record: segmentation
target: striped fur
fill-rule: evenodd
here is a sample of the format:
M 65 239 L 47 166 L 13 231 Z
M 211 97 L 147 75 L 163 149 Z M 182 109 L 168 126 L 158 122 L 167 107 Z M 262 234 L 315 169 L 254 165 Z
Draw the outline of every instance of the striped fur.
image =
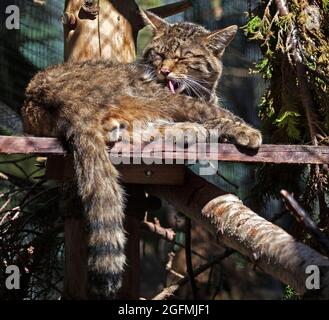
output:
M 87 227 L 89 250 L 88 254 L 89 298 L 114 298 L 121 285 L 121 279 L 125 263 L 124 249 L 125 237 L 123 226 L 124 210 L 124 193 L 118 182 L 118 173 L 108 158 L 107 147 L 113 129 L 125 127 L 130 135 L 132 124 L 136 119 L 146 128 L 149 123 L 170 125 L 173 136 L 176 130 L 191 130 L 206 136 L 209 129 L 217 129 L 222 138 L 247 147 L 256 148 L 261 144 L 262 138 L 261 133 L 227 110 L 218 106 L 216 87 L 222 72 L 221 56 L 237 30 L 235 25 L 219 31 L 211 32 L 195 24 L 183 23 L 171 25 L 151 14 L 144 14 L 144 18 L 154 29 L 154 38 L 146 48 L 143 59 L 130 64 L 122 64 L 105 61 L 72 62 L 50 67 L 38 73 L 31 81 L 26 90 L 26 98 L 22 111 L 25 131 L 34 135 L 62 137 L 71 145 L 74 157 L 75 174 L 79 194 L 82 200 Z M 160 69 L 164 66 L 170 68 L 172 74 L 170 80 L 180 85 L 174 95 L 168 88 L 168 79 L 161 74 Z
M 87 128 L 79 129 L 75 128 L 72 132 L 72 134 L 67 137 L 71 144 L 74 158 L 74 164 L 78 188 L 78 192 L 81 198 L 86 219 L 89 237 L 88 242 L 88 273 L 90 289 L 88 289 L 90 298 L 114 298 L 116 293 L 121 286 L 121 279 L 125 264 L 124 246 L 126 241 L 123 225 L 123 191 L 118 182 L 118 172 L 109 160 L 106 142 L 101 135 L 97 135 L 93 129 L 89 133 Z

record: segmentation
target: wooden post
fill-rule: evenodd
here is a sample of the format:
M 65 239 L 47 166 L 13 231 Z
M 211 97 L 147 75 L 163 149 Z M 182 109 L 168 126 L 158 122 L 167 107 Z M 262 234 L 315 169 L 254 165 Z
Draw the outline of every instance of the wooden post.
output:
M 87 299 L 87 242 L 85 230 L 85 222 L 81 214 L 82 210 L 81 203 L 77 196 L 76 187 L 73 183 L 65 182 L 62 187 L 61 206 L 61 211 L 64 216 L 65 221 L 64 228 L 65 257 L 64 270 L 64 299 Z
M 133 61 L 136 56 L 136 43 L 138 31 L 144 26 L 141 18 L 138 12 L 138 7 L 134 0 L 99 0 L 88 1 L 93 3 L 92 7 L 85 6 L 85 0 L 66 0 L 65 5 L 65 11 L 63 17 L 65 45 L 64 50 L 65 60 L 74 61 L 105 59 L 114 60 L 125 63 Z

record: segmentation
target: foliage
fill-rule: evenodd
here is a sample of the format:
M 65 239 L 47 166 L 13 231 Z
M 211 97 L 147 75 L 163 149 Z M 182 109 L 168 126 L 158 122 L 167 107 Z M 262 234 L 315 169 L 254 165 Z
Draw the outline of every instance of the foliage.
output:
M 327 22 L 329 18 L 329 10 L 328 1 L 318 1 L 298 0 L 286 1 L 289 13 L 285 15 L 280 14 L 275 0 L 259 1 L 256 9 L 249 13 L 249 19 L 243 30 L 250 40 L 258 43 L 263 54 L 263 58 L 255 65 L 253 72 L 261 75 L 267 82 L 268 86 L 259 107 L 259 115 L 263 122 L 267 141 L 274 143 L 317 144 L 328 144 L 329 127 L 328 123 L 329 115 L 329 80 L 327 76 L 329 72 L 329 28 Z M 323 168 L 318 166 L 309 168 L 297 167 L 288 169 L 284 166 L 264 166 L 258 170 L 258 187 L 255 191 L 255 196 L 260 195 L 258 200 L 262 203 L 270 198 L 278 197 L 279 186 L 285 188 L 289 187 L 301 197 L 305 206 L 316 215 L 329 216 L 317 208 L 325 208 L 328 194 L 328 179 L 327 174 Z M 293 175 L 285 171 L 289 170 Z
M 292 1 L 290 8 L 290 13 L 286 16 L 281 17 L 277 11 L 273 1 L 267 1 L 266 7 L 263 0 L 258 9 L 258 14 L 252 13 L 247 24 L 244 29 L 247 36 L 254 41 L 258 41 L 262 50 L 264 57 L 256 66 L 254 72 L 260 73 L 269 83 L 268 90 L 264 96 L 260 109 L 260 114 L 273 134 L 273 142 L 311 143 L 311 138 L 301 98 L 301 89 L 297 78 L 296 69 L 293 61 L 291 44 L 290 40 L 293 24 L 298 28 L 299 44 L 303 57 L 303 62 L 308 68 L 306 79 L 314 101 L 314 107 L 312 111 L 315 130 L 319 135 L 328 136 L 329 93 L 328 80 L 325 75 L 329 73 L 329 47 L 328 43 L 329 29 L 325 22 L 329 18 L 325 1 L 318 6 L 312 5 L 306 0 L 301 1 Z M 281 118 L 285 118 L 286 125 L 282 126 Z M 300 117 L 299 122 L 295 117 Z
M 12 156 L 2 157 L 0 164 L 0 214 L 0 283 L 5 284 L 6 266 L 15 265 L 19 267 L 21 274 L 19 290 L 5 290 L 4 285 L 0 286 L 0 300 L 14 299 L 53 299 L 61 296 L 61 286 L 63 274 L 63 222 L 58 210 L 59 190 L 57 186 L 42 179 L 44 168 L 34 168 L 35 158 L 31 157 L 20 158 Z
M 296 294 L 294 290 L 288 285 L 285 288 L 284 297 L 283 295 L 283 300 L 296 300 Z

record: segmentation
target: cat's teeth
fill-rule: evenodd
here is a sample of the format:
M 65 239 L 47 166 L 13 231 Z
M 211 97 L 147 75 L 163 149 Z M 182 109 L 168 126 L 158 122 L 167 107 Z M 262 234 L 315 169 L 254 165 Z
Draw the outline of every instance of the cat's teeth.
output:
M 168 84 L 170 89 L 173 94 L 177 93 L 175 91 L 175 87 L 172 81 L 169 80 Z

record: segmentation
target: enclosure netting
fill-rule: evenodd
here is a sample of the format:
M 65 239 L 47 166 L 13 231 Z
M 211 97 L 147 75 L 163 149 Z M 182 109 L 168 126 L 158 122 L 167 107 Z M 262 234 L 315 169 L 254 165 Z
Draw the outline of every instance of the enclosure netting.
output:
M 0 5 L 0 39 L 1 37 L 0 47 L 0 126 L 14 132 L 22 131 L 19 116 L 19 110 L 22 104 L 24 95 L 24 90 L 29 80 L 36 71 L 49 65 L 61 62 L 63 55 L 63 44 L 62 25 L 60 19 L 63 11 L 64 1 L 60 0 L 34 1 L 36 0 L 1 0 Z M 6 8 L 10 5 L 17 5 L 20 11 L 20 30 L 7 30 L 4 23 L 10 14 L 6 14 Z

